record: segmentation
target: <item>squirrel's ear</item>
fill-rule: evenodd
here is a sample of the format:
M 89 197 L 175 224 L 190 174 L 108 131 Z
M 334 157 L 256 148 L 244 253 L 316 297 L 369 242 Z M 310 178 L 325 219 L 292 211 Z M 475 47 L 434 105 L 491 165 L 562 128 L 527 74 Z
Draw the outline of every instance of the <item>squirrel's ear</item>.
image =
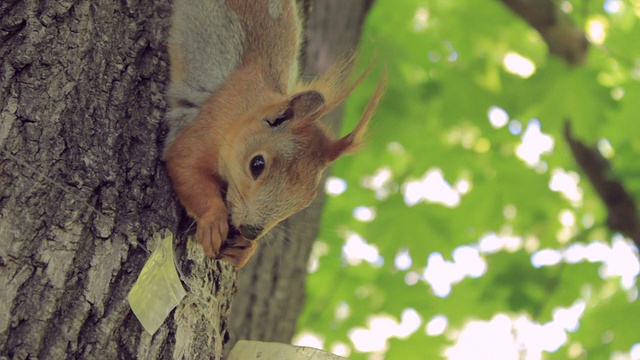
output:
M 320 93 L 316 91 L 306 91 L 296 94 L 290 98 L 286 108 L 278 117 L 272 120 L 265 119 L 271 127 L 276 127 L 287 121 L 294 119 L 307 119 L 311 116 L 313 121 L 317 116 L 320 109 L 324 104 L 325 102 L 324 96 Z
M 309 90 L 296 94 L 290 99 L 289 103 L 289 107 L 293 112 L 293 117 L 298 118 L 306 118 L 313 115 L 317 113 L 325 103 L 325 99 L 323 95 L 317 91 Z

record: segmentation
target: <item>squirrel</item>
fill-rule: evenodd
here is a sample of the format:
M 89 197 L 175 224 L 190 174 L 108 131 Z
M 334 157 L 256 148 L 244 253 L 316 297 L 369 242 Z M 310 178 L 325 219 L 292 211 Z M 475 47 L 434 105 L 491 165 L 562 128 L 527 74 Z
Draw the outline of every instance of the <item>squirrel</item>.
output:
M 300 80 L 298 61 L 301 43 L 301 20 L 295 0 L 175 0 L 168 46 L 170 61 L 169 111 L 166 116 L 170 126 L 163 156 L 176 194 L 187 212 L 197 223 L 196 238 L 207 256 L 232 263 L 238 268 L 243 267 L 258 246 L 256 240 L 281 221 L 308 206 L 316 196 L 323 170 L 341 155 L 353 153 L 359 148 L 371 117 L 384 91 L 384 78 L 380 82 L 355 129 L 345 136 L 336 139 L 319 119 L 340 104 L 371 70 L 371 66 L 350 85 L 347 81 L 353 60 L 339 61 L 323 75 L 309 82 Z

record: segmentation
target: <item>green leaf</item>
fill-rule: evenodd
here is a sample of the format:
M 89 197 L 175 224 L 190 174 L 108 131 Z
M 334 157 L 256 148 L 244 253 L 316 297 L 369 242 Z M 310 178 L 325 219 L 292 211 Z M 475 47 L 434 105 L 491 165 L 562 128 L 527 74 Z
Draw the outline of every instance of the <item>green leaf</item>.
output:
M 367 327 L 371 316 L 386 314 L 398 318 L 404 309 L 414 308 L 424 320 L 419 330 L 406 339 L 389 338 L 386 358 L 443 358 L 442 347 L 456 343 L 454 334 L 472 319 L 490 320 L 498 313 L 528 317 L 541 325 L 553 319 L 554 311 L 582 302 L 588 304 L 579 327 L 561 349 L 544 357 L 564 359 L 581 348 L 587 351 L 577 358 L 610 358 L 613 351 L 627 351 L 637 339 L 638 303 L 626 300 L 638 289 L 622 290 L 615 280 L 600 277 L 602 263 L 580 262 L 534 268 L 530 256 L 542 248 L 563 252 L 573 244 L 609 240 L 614 234 L 606 228 L 607 208 L 576 163 L 563 137 L 564 121 L 570 119 L 574 135 L 589 146 L 612 147 L 606 155 L 612 167 L 609 176 L 620 181 L 635 200 L 640 202 L 640 87 L 638 67 L 640 28 L 636 9 L 629 2 L 620 2 L 620 11 L 608 13 L 601 2 L 585 4 L 573 1 L 557 3 L 579 29 L 589 30 L 596 19 L 606 32 L 603 45 L 589 45 L 589 56 L 584 64 L 569 66 L 561 59 L 550 55 L 542 37 L 526 22 L 498 1 L 464 0 L 377 0 L 368 17 L 359 52 L 362 65 L 376 58 L 377 67 L 345 104 L 344 134 L 355 126 L 385 66 L 389 74 L 388 89 L 372 122 L 366 147 L 355 155 L 339 159 L 332 168 L 332 174 L 347 181 L 348 189 L 341 195 L 327 197 L 319 238 L 326 246 L 327 253 L 319 258 L 319 268 L 307 278 L 308 300 L 298 325 L 322 334 L 328 345 L 337 340 L 351 345 L 348 333 L 355 327 Z M 450 261 L 459 246 L 479 247 L 479 240 L 491 233 L 523 240 L 516 249 L 481 254 L 487 264 L 487 272 L 478 278 L 467 277 L 452 285 L 451 294 L 438 298 L 422 277 L 430 254 L 438 253 Z M 459 191 L 459 202 L 449 206 L 427 200 L 408 206 L 404 194 L 407 185 L 438 169 L 452 191 Z M 529 166 L 516 153 L 530 120 L 538 119 L 542 132 L 554 138 L 553 152 L 541 154 L 540 163 Z M 382 261 L 349 266 L 343 256 L 343 246 L 348 233 L 355 232 L 378 251 Z M 549 186 L 558 169 L 578 176 L 579 201 L 570 201 Z M 505 56 L 515 53 L 529 60 L 535 69 L 531 76 L 523 77 L 506 70 Z M 435 338 L 424 335 L 424 323 L 439 313 L 447 317 L 449 324 L 446 334 Z M 492 125 L 487 112 L 496 105 L 507 112 L 506 124 Z M 374 209 L 375 217 L 365 223 L 354 218 L 353 210 L 360 205 Z M 400 251 L 408 252 L 412 263 L 398 270 L 394 261 Z M 392 174 L 381 187 L 371 186 L 371 178 L 383 171 Z M 347 317 L 336 317 L 336 309 L 349 309 Z M 350 358 L 365 359 L 370 355 L 353 352 Z M 441 192 L 445 190 L 428 188 L 424 192 Z

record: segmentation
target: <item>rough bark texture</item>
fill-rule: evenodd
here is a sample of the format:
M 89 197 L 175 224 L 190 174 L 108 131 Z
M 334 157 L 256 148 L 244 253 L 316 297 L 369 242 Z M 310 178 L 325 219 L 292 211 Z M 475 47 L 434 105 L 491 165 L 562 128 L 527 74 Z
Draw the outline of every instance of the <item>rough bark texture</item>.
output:
M 228 333 L 231 300 L 235 289 L 236 272 L 230 266 L 205 258 L 200 247 L 185 240 L 191 223 L 179 208 L 159 156 L 164 132 L 165 93 L 168 77 L 166 42 L 171 9 L 169 1 L 141 2 L 136 1 L 98 2 L 87 0 L 10 0 L 0 2 L 0 235 L 0 357 L 56 359 L 67 358 L 141 358 L 184 359 L 221 358 Z M 320 197 L 308 211 L 285 223 L 271 238 L 262 240 L 262 246 L 241 275 L 241 287 L 235 298 L 235 330 L 240 338 L 289 341 L 303 302 L 307 261 L 320 213 Z M 154 232 L 166 228 L 178 233 L 177 256 L 189 291 L 187 296 L 154 336 L 148 336 L 130 310 L 126 297 L 149 254 L 144 248 Z M 371 5 L 371 0 L 345 1 L 333 0 L 316 2 L 311 11 L 305 73 L 313 75 L 326 68 L 336 56 L 355 48 L 365 10 Z
M 179 220 L 178 208 L 163 165 L 159 160 L 165 108 L 164 93 L 168 77 L 165 44 L 171 8 L 168 1 L 144 2 L 130 1 L 112 2 L 74 1 L 13 0 L 0 2 L 0 150 L 0 347 L 0 356 L 18 359 L 111 358 L 186 358 L 220 357 L 235 278 L 234 271 L 213 261 L 205 262 L 198 253 L 183 256 L 187 280 L 197 291 L 191 291 L 183 304 L 153 337 L 145 333 L 129 308 L 126 296 L 149 254 L 135 242 L 146 243 L 153 232 L 166 227 L 176 230 Z M 179 246 L 180 254 L 186 254 L 184 240 Z
M 233 303 L 231 322 L 231 345 L 236 341 L 241 339 L 284 342 L 289 343 L 294 334 L 297 319 L 304 305 L 305 296 L 304 292 L 308 261 L 313 242 L 317 236 L 322 206 L 324 199 L 323 187 L 318 196 L 309 208 L 281 224 L 261 241 L 261 247 L 239 274 L 238 290 Z M 350 54 L 356 50 L 365 16 L 372 5 L 374 0 L 324 0 L 313 2 L 308 15 L 306 26 L 303 67 L 303 76 L 315 76 L 323 72 L 333 64 L 335 60 Z M 337 109 L 325 119 L 337 129 L 342 113 L 342 109 Z
M 573 24 L 569 18 L 555 3 L 550 0 L 501 0 L 503 3 L 537 30 L 548 46 L 549 52 L 563 59 L 568 63 L 574 65 L 582 64 L 586 58 L 588 47 L 588 42 L 584 32 L 581 28 Z

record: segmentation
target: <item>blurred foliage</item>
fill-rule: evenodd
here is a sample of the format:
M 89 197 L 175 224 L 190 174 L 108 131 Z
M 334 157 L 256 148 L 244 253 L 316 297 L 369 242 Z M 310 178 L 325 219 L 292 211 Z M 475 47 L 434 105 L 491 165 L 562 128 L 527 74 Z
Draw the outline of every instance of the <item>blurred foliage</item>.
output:
M 562 136 L 563 121 L 570 118 L 575 136 L 591 146 L 606 138 L 614 150 L 610 158 L 615 176 L 640 200 L 640 3 L 635 0 L 607 1 L 620 9 L 612 15 L 604 11 L 604 2 L 565 1 L 563 7 L 575 23 L 586 30 L 593 19 L 604 25 L 606 37 L 601 45 L 591 44 L 586 63 L 573 67 L 548 54 L 546 45 L 534 30 L 497 0 L 377 0 L 363 33 L 361 55 L 385 64 L 389 75 L 388 91 L 373 122 L 368 147 L 356 155 L 341 160 L 333 167 L 332 174 L 347 181 L 348 189 L 340 195 L 328 196 L 315 256 L 319 266 L 308 276 L 308 301 L 298 328 L 320 334 L 327 349 L 338 341 L 352 346 L 350 358 L 361 359 L 369 356 L 354 350 L 348 334 L 355 327 L 366 328 L 371 316 L 385 314 L 399 320 L 404 309 L 415 308 L 422 320 L 419 329 L 404 339 L 388 339 L 387 359 L 442 358 L 446 347 L 455 344 L 455 335 L 470 319 L 489 320 L 498 312 L 514 316 L 525 314 L 540 325 L 550 321 L 554 310 L 583 300 L 586 306 L 577 329 L 569 330 L 567 343 L 546 358 L 567 358 L 571 347 L 575 358 L 608 358 L 616 351 L 628 353 L 632 345 L 640 341 L 637 329 L 640 312 L 636 283 L 623 288 L 618 278 L 602 278 L 602 263 L 583 261 L 535 268 L 530 259 L 538 249 L 567 250 L 573 243 L 610 242 L 614 235 L 605 228 L 606 210 L 583 174 L 578 176 L 583 199 L 573 202 L 548 186 L 556 169 L 581 174 Z M 430 256 L 437 252 L 451 262 L 453 250 L 465 245 L 477 249 L 481 237 L 494 234 L 523 240 L 517 248 L 480 254 L 488 266 L 482 277 L 467 277 L 454 284 L 450 293 L 439 297 L 422 277 Z M 453 208 L 426 200 L 409 207 L 402 194 L 408 182 L 423 177 L 429 169 L 439 169 L 451 186 L 466 180 L 470 186 Z M 554 149 L 531 167 L 515 154 L 530 119 L 539 119 L 542 132 L 554 138 Z M 349 233 L 355 232 L 378 250 L 383 262 L 348 265 L 342 250 Z M 352 129 L 381 72 L 377 71 L 352 96 L 347 104 L 344 129 Z M 535 63 L 535 72 L 528 78 L 507 72 L 504 63 L 505 56 L 513 51 Z M 430 336 L 425 333 L 425 323 L 438 314 L 446 315 L 449 325 L 443 335 Z M 387 168 L 391 175 L 380 191 L 361 186 L 378 171 Z M 488 111 L 496 105 L 509 114 L 509 125 L 495 128 L 488 119 Z M 375 218 L 369 222 L 358 221 L 351 214 L 358 205 L 375 209 Z M 401 251 L 408 251 L 412 261 L 409 269 L 398 270 L 393 261 Z M 563 225 L 559 219 L 561 212 L 573 214 L 574 224 Z M 336 316 L 336 309 L 349 305 L 346 315 Z

